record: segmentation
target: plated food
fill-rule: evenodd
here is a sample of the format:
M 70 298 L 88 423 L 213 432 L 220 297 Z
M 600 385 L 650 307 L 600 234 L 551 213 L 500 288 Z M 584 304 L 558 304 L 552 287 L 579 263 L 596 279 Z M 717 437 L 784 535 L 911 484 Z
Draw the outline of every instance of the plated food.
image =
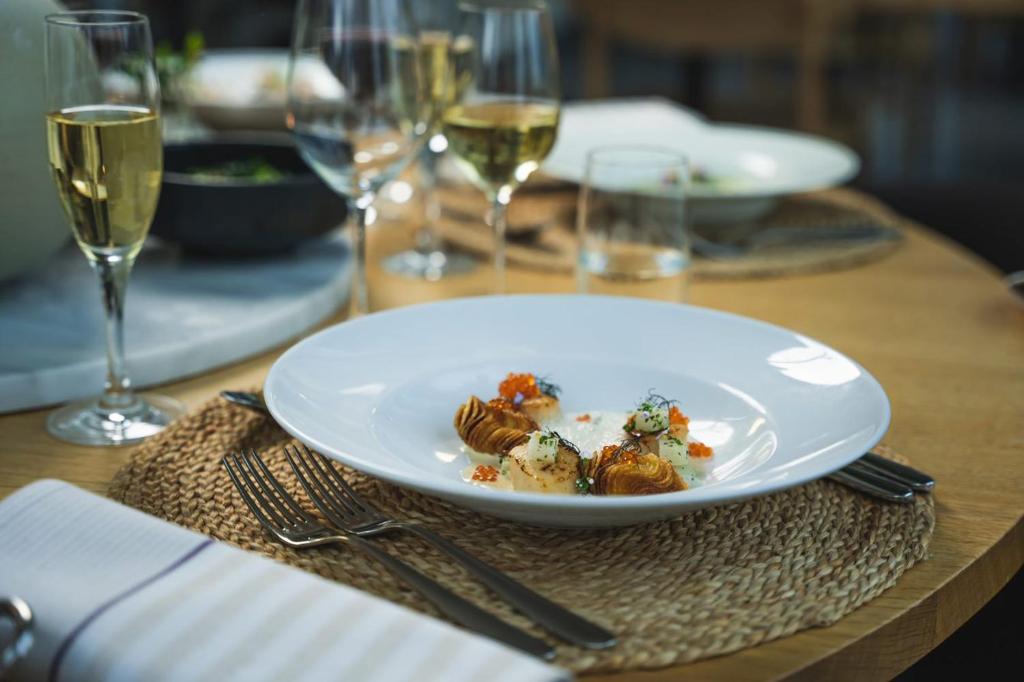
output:
M 509 373 L 498 387 L 498 395 L 486 402 L 474 395 L 457 408 L 453 424 L 472 463 L 463 471 L 464 481 L 498 489 L 536 493 L 598 495 L 645 495 L 680 491 L 701 484 L 714 449 L 690 437 L 689 420 L 676 401 L 651 391 L 632 408 L 624 412 L 606 411 L 563 413 L 559 399 L 560 387 L 531 373 Z
M 770 493 L 826 475 L 856 459 L 878 442 L 890 422 L 886 394 L 869 372 L 849 358 L 808 336 L 751 319 L 682 304 L 603 296 L 523 295 L 461 298 L 389 310 L 330 327 L 298 343 L 276 362 L 263 386 L 267 404 L 277 423 L 311 448 L 369 476 L 493 516 L 536 525 L 591 528 L 620 526 L 674 517 L 684 512 Z M 549 494 L 466 483 L 466 445 L 453 426 L 455 410 L 475 394 L 485 406 L 509 370 L 530 370 L 538 377 L 552 377 L 563 389 L 557 400 L 564 422 L 553 429 L 582 450 L 595 451 L 580 436 L 583 424 L 570 417 L 588 415 L 608 428 L 621 428 L 626 415 L 652 386 L 665 396 L 681 400 L 677 407 L 690 418 L 688 442 L 695 438 L 713 447 L 713 456 L 703 462 L 707 473 L 693 483 L 674 467 L 688 489 L 658 494 Z M 607 413 L 595 408 L 616 410 L 617 416 L 605 423 Z

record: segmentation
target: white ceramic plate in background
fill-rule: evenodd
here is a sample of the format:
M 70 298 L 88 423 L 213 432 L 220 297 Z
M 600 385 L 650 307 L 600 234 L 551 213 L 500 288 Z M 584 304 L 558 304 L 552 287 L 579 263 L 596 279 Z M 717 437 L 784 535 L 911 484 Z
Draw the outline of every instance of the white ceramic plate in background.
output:
M 187 103 L 198 120 L 215 130 L 285 130 L 285 112 L 289 51 L 284 49 L 219 49 L 205 51 L 199 61 L 189 72 L 185 88 Z M 340 85 L 324 66 L 322 73 L 306 68 L 304 74 L 317 73 L 312 82 L 300 83 L 300 86 L 318 90 L 326 97 L 338 96 Z
M 367 474 L 497 516 L 542 525 L 595 527 L 625 525 L 675 516 L 689 510 L 768 493 L 821 477 L 847 464 L 875 445 L 887 429 L 890 415 L 887 397 L 878 382 L 854 361 L 801 334 L 738 316 L 684 305 L 597 296 L 514 296 L 461 299 L 386 311 L 329 328 L 295 345 L 274 364 L 263 388 L 272 415 L 290 433 L 314 449 Z M 464 483 L 460 473 L 468 462 L 451 422 L 456 409 L 471 393 L 490 399 L 508 371 L 529 371 L 548 376 L 563 388 L 562 403 L 565 411 L 627 410 L 651 389 L 677 399 L 690 418 L 693 435 L 716 448 L 714 463 L 705 485 L 684 491 L 650 496 L 558 496 L 494 490 Z
M 566 104 L 563 108 L 556 145 L 542 167 L 545 173 L 576 184 L 582 181 L 588 152 L 596 147 L 608 145 L 649 146 L 675 151 L 687 156 L 692 167 L 719 181 L 712 183 L 695 182 L 691 188 L 695 221 L 711 223 L 754 219 L 770 210 L 777 196 L 832 187 L 853 179 L 860 167 L 859 157 L 849 148 L 821 137 L 777 129 L 740 125 L 714 124 L 687 109 L 662 100 L 614 100 Z

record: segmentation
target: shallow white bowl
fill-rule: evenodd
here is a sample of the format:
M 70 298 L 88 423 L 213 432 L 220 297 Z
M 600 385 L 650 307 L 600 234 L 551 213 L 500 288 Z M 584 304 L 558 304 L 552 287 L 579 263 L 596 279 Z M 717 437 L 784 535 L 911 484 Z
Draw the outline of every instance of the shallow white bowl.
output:
M 852 461 L 876 444 L 888 428 L 889 402 L 879 383 L 858 364 L 830 348 L 797 333 L 743 317 L 685 305 L 596 296 L 513 296 L 462 299 L 397 309 L 337 325 L 304 340 L 285 353 L 272 367 L 263 389 L 272 415 L 286 430 L 312 448 L 372 476 L 490 514 L 538 525 L 592 527 L 625 525 L 677 516 L 685 511 L 769 493 L 824 476 Z M 490 399 L 508 371 L 529 371 L 548 376 L 563 388 L 562 403 L 565 411 L 628 410 L 651 389 L 678 399 L 696 437 L 714 447 L 716 454 L 706 484 L 686 491 L 648 496 L 556 496 L 492 490 L 464 483 L 460 473 L 468 462 L 451 422 L 456 409 L 471 393 Z
M 690 189 L 692 219 L 697 225 L 739 222 L 758 218 L 771 210 L 778 196 L 836 186 L 853 178 L 861 167 L 858 156 L 845 146 L 824 138 L 791 131 L 746 125 L 715 124 L 688 109 L 660 99 L 625 100 L 570 103 L 563 107 L 556 145 L 542 166 L 547 174 L 574 183 L 583 182 L 588 152 L 600 146 L 642 146 L 674 151 L 686 156 L 694 169 L 728 181 L 716 184 L 694 183 Z

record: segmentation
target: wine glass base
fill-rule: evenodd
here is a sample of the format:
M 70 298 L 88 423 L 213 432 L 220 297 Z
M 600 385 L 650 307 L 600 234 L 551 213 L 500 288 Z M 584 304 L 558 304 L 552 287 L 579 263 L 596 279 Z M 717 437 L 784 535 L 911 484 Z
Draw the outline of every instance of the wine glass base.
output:
M 477 261 L 469 255 L 458 253 L 436 251 L 425 253 L 414 250 L 408 250 L 390 256 L 383 261 L 383 267 L 387 272 L 407 277 L 429 281 L 438 281 L 448 276 L 467 273 L 477 267 Z
M 50 414 L 47 420 L 47 431 L 56 438 L 69 443 L 94 446 L 118 446 L 135 444 L 159 432 L 173 420 L 187 411 L 183 403 L 171 398 L 157 395 L 140 395 L 131 407 L 114 410 L 101 406 L 97 398 L 71 403 Z

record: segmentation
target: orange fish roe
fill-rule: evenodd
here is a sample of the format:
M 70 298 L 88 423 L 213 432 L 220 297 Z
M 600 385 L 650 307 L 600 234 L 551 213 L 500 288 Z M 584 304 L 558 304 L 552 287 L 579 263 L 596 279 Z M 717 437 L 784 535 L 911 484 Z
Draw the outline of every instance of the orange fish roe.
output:
M 494 398 L 488 401 L 487 405 L 498 410 L 510 411 L 514 411 L 517 409 L 515 405 L 511 400 L 504 398 Z
M 709 458 L 713 456 L 713 451 L 711 447 L 699 442 L 689 442 L 687 448 L 687 450 L 690 457 L 697 458 Z
M 484 482 L 496 482 L 498 478 L 499 472 L 495 467 L 488 465 L 478 465 L 475 469 L 472 475 L 472 480 Z
M 673 405 L 669 408 L 669 424 L 680 424 L 686 427 L 689 423 L 689 418 L 681 412 L 681 411 L 677 406 Z
M 588 414 L 583 414 L 576 417 L 576 421 L 579 422 L 590 422 L 592 417 Z
M 630 463 L 635 463 L 637 459 L 636 453 L 623 448 L 619 445 L 607 445 L 602 448 L 600 455 L 602 458 L 607 457 L 615 457 L 614 461 Z
M 500 383 L 498 390 L 501 397 L 511 401 L 539 397 L 541 393 L 534 375 L 529 373 L 509 373 L 505 379 Z

